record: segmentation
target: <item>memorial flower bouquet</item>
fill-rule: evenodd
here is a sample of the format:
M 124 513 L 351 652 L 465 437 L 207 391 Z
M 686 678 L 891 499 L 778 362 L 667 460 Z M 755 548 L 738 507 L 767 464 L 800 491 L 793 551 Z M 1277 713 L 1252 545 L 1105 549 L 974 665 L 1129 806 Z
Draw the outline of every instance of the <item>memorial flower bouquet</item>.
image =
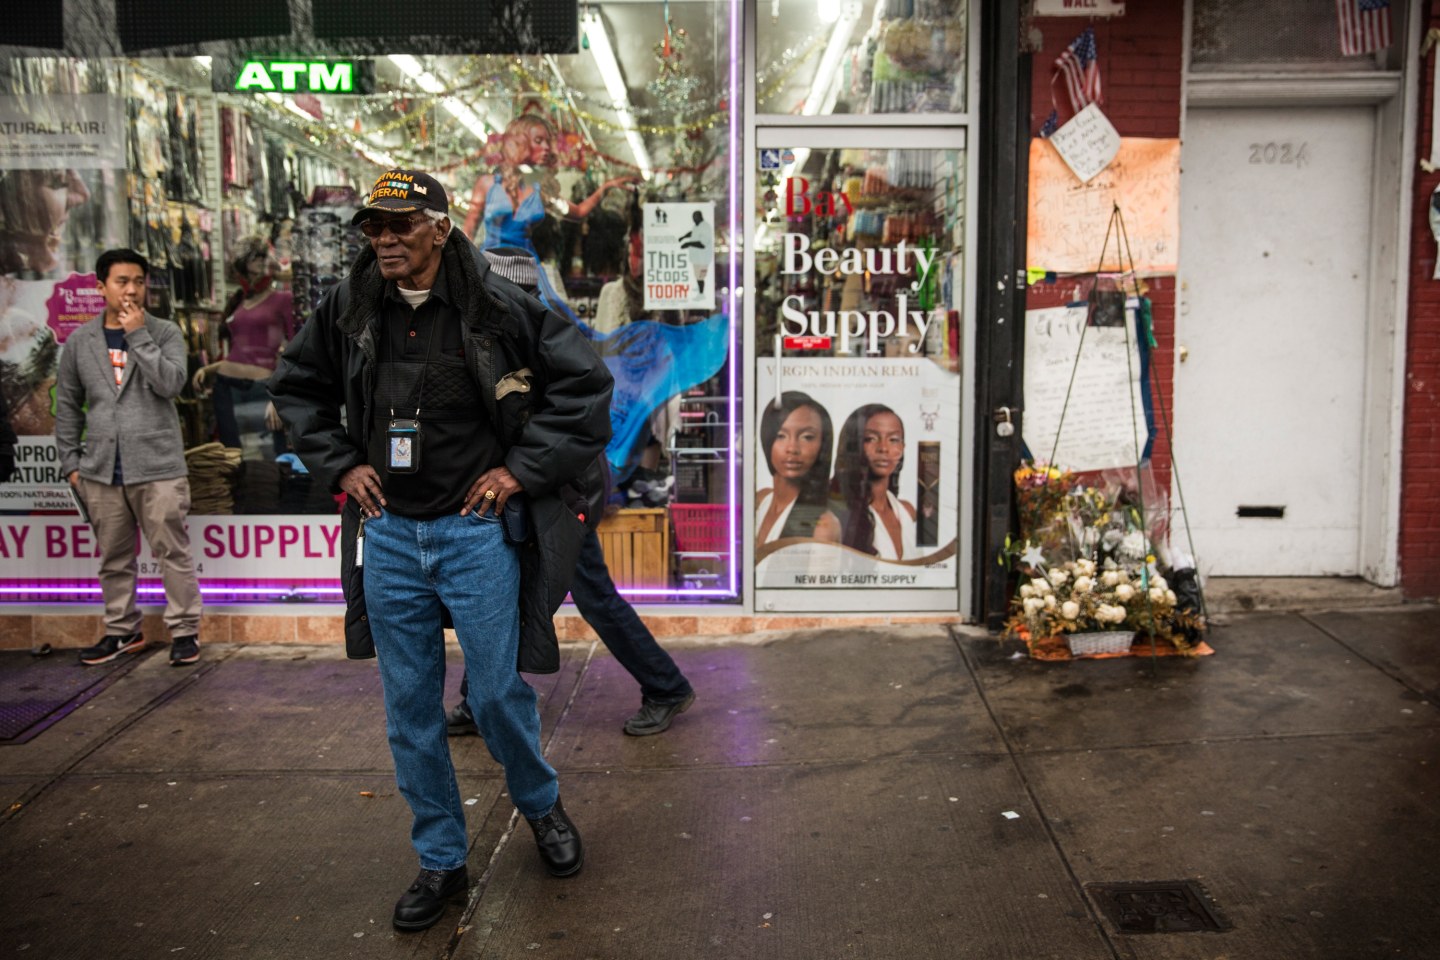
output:
M 1036 644 L 1052 638 L 1077 634 L 1115 633 L 1112 643 L 1128 650 L 1125 634 L 1141 633 L 1171 642 L 1181 653 L 1191 650 L 1201 625 L 1194 606 L 1180 597 L 1164 575 L 1156 554 L 1164 554 L 1167 511 L 1161 497 L 1152 491 L 1148 501 L 1159 506 L 1153 513 L 1162 519 L 1148 523 L 1138 497 L 1133 494 L 1123 474 L 1085 475 L 1090 481 L 1051 465 L 1026 463 L 1015 474 L 1023 540 L 1007 543 L 1007 552 L 1020 577 L 1006 624 L 1006 635 L 1023 637 L 1034 653 Z M 1185 573 L 1193 583 L 1193 569 Z

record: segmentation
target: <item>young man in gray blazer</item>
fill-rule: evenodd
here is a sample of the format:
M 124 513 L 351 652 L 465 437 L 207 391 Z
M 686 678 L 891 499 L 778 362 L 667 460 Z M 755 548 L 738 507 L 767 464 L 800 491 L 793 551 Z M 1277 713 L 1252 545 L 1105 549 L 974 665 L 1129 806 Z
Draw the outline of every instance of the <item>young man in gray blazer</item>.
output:
M 72 332 L 64 345 L 57 374 L 55 433 L 61 469 L 88 509 L 101 556 L 99 579 L 104 600 L 105 634 L 98 643 L 79 652 L 82 664 L 98 665 L 143 648 L 142 617 L 136 605 L 137 524 L 160 566 L 167 602 L 164 619 L 172 638 L 170 665 L 194 664 L 199 658 L 198 632 L 202 603 L 185 522 L 191 501 L 179 418 L 174 402 L 187 382 L 187 354 L 182 332 L 174 323 L 145 314 L 143 307 L 149 263 L 135 251 L 122 249 L 103 252 L 96 263 L 97 285 L 106 302 L 105 312 Z

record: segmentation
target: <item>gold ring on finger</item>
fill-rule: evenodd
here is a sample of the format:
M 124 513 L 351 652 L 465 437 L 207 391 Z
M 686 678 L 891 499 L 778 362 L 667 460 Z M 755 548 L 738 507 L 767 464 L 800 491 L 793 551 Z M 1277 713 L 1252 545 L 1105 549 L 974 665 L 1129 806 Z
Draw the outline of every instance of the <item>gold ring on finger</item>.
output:
M 483 497 L 487 500 L 492 500 L 496 499 L 496 494 L 494 490 L 486 490 Z

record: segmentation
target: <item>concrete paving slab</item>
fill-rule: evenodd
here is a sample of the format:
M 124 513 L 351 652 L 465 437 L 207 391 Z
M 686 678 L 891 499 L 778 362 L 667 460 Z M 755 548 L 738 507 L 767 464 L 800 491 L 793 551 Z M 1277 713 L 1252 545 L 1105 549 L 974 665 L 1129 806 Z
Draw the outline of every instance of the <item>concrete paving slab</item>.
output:
M 1038 751 L 1182 742 L 1204 739 L 1370 731 L 1440 724 L 1440 708 L 1419 705 L 1410 691 L 1305 620 L 1286 614 L 1260 614 L 1232 618 L 1230 625 L 1213 630 L 1214 657 L 1131 658 L 1048 662 L 1012 658 L 1017 644 L 973 639 L 962 640 L 991 709 L 1017 751 Z
M 550 761 L 565 770 L 630 769 L 696 765 L 778 763 L 933 753 L 992 753 L 1004 750 L 952 637 L 939 626 L 874 629 L 838 629 L 782 635 L 761 643 L 671 651 L 697 693 L 697 702 L 662 735 L 641 738 L 625 737 L 619 728 L 640 704 L 638 685 L 614 659 L 601 651 L 593 658 L 567 721 L 558 730 Z
M 159 701 L 234 653 L 236 648 L 226 645 L 220 648 L 206 647 L 204 660 L 195 668 L 169 668 L 165 650 L 159 647 L 136 654 L 140 661 L 122 676 L 29 742 L 0 746 L 0 775 L 21 773 L 54 776 L 66 770 L 143 713 L 154 708 Z M 74 651 L 60 651 L 43 660 L 44 669 L 69 670 L 108 670 L 107 666 L 87 667 L 76 662 Z
M 422 934 L 397 934 L 389 924 L 393 905 L 418 870 L 408 838 L 410 813 L 387 775 L 323 776 L 180 777 L 172 781 L 145 776 L 68 777 L 45 792 L 44 803 L 0 827 L 0 859 L 9 877 L 25 881 L 0 884 L 0 942 L 5 956 L 123 960 L 160 957 L 310 958 L 439 957 L 456 930 L 446 921 Z M 510 808 L 506 805 L 492 812 L 479 805 L 470 816 L 471 833 L 483 838 L 471 863 L 472 876 L 479 877 Z M 462 777 L 464 790 L 493 794 L 497 786 Z
M 304 770 L 317 773 L 336 771 L 387 771 L 392 769 L 386 738 L 379 677 L 372 661 L 349 661 L 338 647 L 259 648 L 241 647 L 230 657 L 177 693 L 164 709 L 140 718 L 124 735 L 93 752 L 78 769 L 82 772 L 164 772 L 188 774 Z
M 1109 960 L 1113 956 L 1058 858 L 1009 759 L 958 756 L 714 769 L 657 770 L 571 775 L 565 802 L 586 841 L 587 864 L 577 877 L 561 880 L 543 874 L 528 832 L 507 844 L 454 955 L 467 960 L 526 957 L 548 960 L 613 960 L 859 958 L 925 960 L 962 956 Z
M 1431 958 L 1440 939 L 1440 837 L 1435 830 L 1437 798 L 1440 794 L 1440 729 L 1078 752 L 1023 757 L 1020 764 L 1080 882 L 1199 878 L 1235 928 L 1227 932 L 1117 936 L 1124 954 L 1143 960 L 1212 960 L 1216 958 Z
M 162 648 L 134 654 L 139 660 L 105 688 L 26 743 L 5 745 L 0 751 L 0 799 L 0 821 L 36 799 L 47 786 L 68 771 L 76 768 L 94 753 L 121 736 L 135 723 L 164 705 L 171 698 L 209 672 L 236 650 L 232 646 L 216 650 L 207 647 L 207 659 L 194 668 L 171 668 Z M 105 670 L 79 665 L 72 656 L 47 663 L 46 669 Z
M 82 771 L 216 773 L 302 770 L 316 773 L 371 771 L 394 772 L 386 737 L 380 678 L 374 660 L 352 661 L 337 646 L 246 647 L 236 648 L 230 658 L 176 695 L 163 713 L 139 719 L 125 737 L 97 749 L 81 766 Z M 544 677 L 527 676 L 541 695 L 542 722 L 554 729 L 581 665 L 583 648 L 562 653 L 562 672 Z M 499 769 L 477 738 L 453 738 L 456 770 L 495 776 Z M 459 649 L 447 650 L 446 706 L 456 704 L 463 663 Z
M 1377 611 L 1316 614 L 1307 616 L 1309 621 L 1370 662 L 1378 666 L 1432 703 L 1440 703 L 1440 657 L 1435 656 L 1440 643 L 1440 608 L 1433 605 L 1418 605 Z

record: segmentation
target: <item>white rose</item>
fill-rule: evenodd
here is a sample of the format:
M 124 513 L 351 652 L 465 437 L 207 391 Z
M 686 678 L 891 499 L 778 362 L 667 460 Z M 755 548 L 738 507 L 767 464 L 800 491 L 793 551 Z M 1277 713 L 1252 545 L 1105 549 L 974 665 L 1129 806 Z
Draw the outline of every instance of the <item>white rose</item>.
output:
M 1165 598 L 1167 603 L 1172 606 L 1176 605 L 1177 601 L 1177 597 L 1173 590 L 1166 589 L 1165 594 Z
M 1157 587 L 1163 590 L 1168 587 L 1167 581 L 1161 576 L 1157 575 L 1151 577 L 1149 582 L 1152 587 Z
M 1128 602 L 1135 596 L 1135 590 L 1129 583 L 1123 583 L 1116 587 L 1115 592 L 1116 598 L 1123 602 Z
M 1034 596 L 1035 590 L 1030 584 L 1023 584 L 1020 588 L 1020 594 L 1022 598 L 1029 598 Z
M 1108 605 L 1102 605 L 1097 611 L 1097 620 L 1103 623 L 1122 623 L 1126 617 L 1126 612 L 1124 608 L 1120 606 Z
M 1091 578 L 1087 576 L 1079 576 L 1076 580 L 1073 586 L 1074 593 L 1087 593 L 1093 588 L 1093 582 Z
M 1044 602 L 1039 598 L 1032 598 L 1024 599 L 1023 604 L 1024 613 L 1028 616 L 1033 616 L 1039 613 L 1044 607 Z
M 1164 602 L 1165 598 L 1165 591 L 1162 589 L 1153 587 L 1147 592 L 1152 603 L 1159 604 Z
M 1056 597 L 1052 594 L 1047 594 L 1044 598 L 1043 603 L 1044 609 L 1053 611 L 1057 605 Z
M 1031 584 L 1037 595 L 1044 595 L 1052 592 L 1052 588 L 1047 580 L 1037 578 L 1032 580 Z
M 1111 570 L 1105 572 L 1101 578 L 1102 583 L 1108 587 L 1113 587 L 1120 583 L 1122 579 L 1122 575 L 1119 571 Z
M 1068 620 L 1074 620 L 1080 614 L 1080 605 L 1073 600 L 1064 602 L 1061 606 L 1061 613 L 1064 618 Z
M 1053 585 L 1058 586 L 1062 585 L 1068 580 L 1069 576 L 1064 570 L 1052 570 L 1049 576 L 1050 581 Z

